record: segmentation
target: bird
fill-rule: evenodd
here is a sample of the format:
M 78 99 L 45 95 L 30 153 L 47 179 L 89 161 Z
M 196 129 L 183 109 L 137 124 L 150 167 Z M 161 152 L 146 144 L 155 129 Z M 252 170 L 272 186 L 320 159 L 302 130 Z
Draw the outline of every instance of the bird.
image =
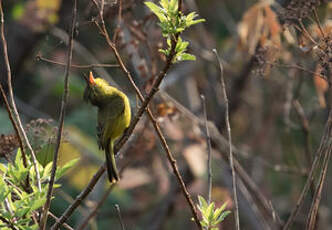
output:
M 120 180 L 116 164 L 114 150 L 114 144 L 117 139 L 121 137 L 130 124 L 131 118 L 131 112 L 130 103 L 127 95 L 115 87 L 111 86 L 107 81 L 101 78 L 95 78 L 90 70 L 89 77 L 84 77 L 87 84 L 83 96 L 84 101 L 90 103 L 98 108 L 97 123 L 97 135 L 99 148 L 105 151 L 106 163 L 108 178 L 111 183 L 115 183 Z

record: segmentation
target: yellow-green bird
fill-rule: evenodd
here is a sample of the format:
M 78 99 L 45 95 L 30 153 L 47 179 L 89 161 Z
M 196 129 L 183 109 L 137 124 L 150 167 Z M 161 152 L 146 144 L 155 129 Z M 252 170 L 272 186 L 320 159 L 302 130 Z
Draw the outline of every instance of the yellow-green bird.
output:
M 110 182 L 113 183 L 118 181 L 119 177 L 116 165 L 114 150 L 113 152 L 114 143 L 124 132 L 129 126 L 131 118 L 131 111 L 128 97 L 121 91 L 114 87 L 110 86 L 108 82 L 101 78 L 94 78 L 94 77 L 91 71 L 89 75 L 86 79 L 87 85 L 84 94 L 84 100 L 91 103 L 93 105 L 98 107 L 98 117 L 97 134 L 99 147 L 105 151 L 108 176 Z

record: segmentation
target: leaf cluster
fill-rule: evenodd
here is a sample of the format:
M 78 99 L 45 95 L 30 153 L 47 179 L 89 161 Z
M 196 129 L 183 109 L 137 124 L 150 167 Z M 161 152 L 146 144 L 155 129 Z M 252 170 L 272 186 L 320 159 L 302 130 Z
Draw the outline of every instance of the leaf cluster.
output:
M 158 25 L 159 25 L 162 31 L 162 36 L 167 38 L 167 49 L 158 50 L 166 56 L 169 56 L 175 44 L 175 54 L 173 58 L 172 62 L 175 62 L 187 60 L 195 60 L 195 56 L 190 54 L 186 53 L 189 43 L 182 40 L 179 34 L 181 33 L 191 26 L 206 20 L 202 19 L 195 19 L 198 15 L 194 12 L 189 13 L 188 15 L 184 15 L 178 8 L 178 0 L 160 0 L 160 7 L 152 2 L 145 2 L 146 6 L 158 17 L 159 21 Z
M 43 206 L 46 201 L 46 198 L 49 178 L 51 174 L 52 162 L 49 163 L 44 167 L 37 162 L 40 173 L 42 186 L 40 191 L 36 185 L 36 181 L 35 172 L 29 159 L 27 159 L 28 167 L 24 167 L 20 149 L 18 149 L 14 162 L 6 164 L 0 164 L 0 216 L 4 218 L 7 222 L 0 220 L 0 229 L 10 229 L 9 224 L 8 223 L 16 229 L 20 229 L 29 230 L 38 229 L 38 223 L 33 221 L 33 217 L 36 217 L 36 211 Z M 76 158 L 58 169 L 56 173 L 56 179 L 60 178 L 77 162 Z M 55 187 L 59 187 L 60 185 L 56 183 Z M 29 185 L 26 184 L 28 177 Z
M 197 206 L 198 209 L 201 213 L 202 217 L 201 224 L 205 229 L 212 230 L 216 230 L 220 229 L 216 226 L 220 223 L 226 218 L 226 216 L 230 214 L 232 212 L 225 210 L 227 203 L 225 203 L 219 208 L 215 208 L 215 203 L 213 202 L 212 201 L 209 205 L 206 201 L 202 196 L 198 196 L 199 203 Z

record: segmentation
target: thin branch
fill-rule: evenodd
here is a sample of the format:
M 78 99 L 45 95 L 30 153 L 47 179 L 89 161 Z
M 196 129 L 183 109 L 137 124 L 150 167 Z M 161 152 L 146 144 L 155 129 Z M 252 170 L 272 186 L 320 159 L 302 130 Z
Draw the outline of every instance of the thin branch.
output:
M 121 214 L 120 208 L 118 204 L 115 204 L 115 208 L 117 212 L 119 221 L 121 225 L 121 230 L 125 230 L 125 228 L 123 220 Z
M 299 19 L 298 21 L 300 25 L 300 29 L 301 28 L 303 33 L 316 45 L 317 45 L 317 43 L 312 37 L 309 32 L 308 32 L 303 24 L 302 19 Z
M 246 172 L 241 165 L 235 158 L 234 160 L 234 164 L 236 172 L 251 195 L 255 200 L 257 204 L 262 210 L 262 214 L 267 215 L 272 218 L 280 227 L 282 223 L 279 216 L 270 204 L 270 202 L 260 190 L 253 180 Z M 217 149 L 221 152 L 225 152 L 229 147 L 229 143 L 219 131 L 219 130 L 213 122 L 208 121 L 208 125 L 210 132 L 211 137 L 211 141 L 215 144 Z M 175 99 L 162 90 L 161 95 L 168 100 L 169 100 L 187 117 L 194 123 L 198 124 L 203 127 L 204 121 L 199 118 L 180 103 Z M 290 168 L 286 166 L 280 165 L 273 166 L 262 158 L 256 157 L 260 161 L 265 165 L 268 166 L 277 171 L 299 173 L 302 175 L 307 175 L 306 171 L 302 172 L 295 171 Z M 249 159 L 250 155 L 242 150 L 240 150 L 233 145 L 233 152 L 239 156 Z M 225 161 L 229 162 L 229 155 L 221 154 Z
M 112 190 L 115 184 L 114 183 L 109 186 L 109 187 L 105 192 L 101 199 L 100 200 L 90 213 L 77 228 L 77 230 L 84 230 L 88 224 L 91 219 L 96 215 L 99 208 L 104 204 Z
M 332 136 L 332 110 L 330 110 L 330 114 L 328 120 L 326 130 L 327 128 L 327 133 L 328 137 L 324 138 L 325 141 L 324 145 L 321 150 L 322 154 L 324 157 L 323 161 L 322 166 L 323 169 L 321 171 L 318 185 L 314 195 L 310 210 L 308 215 L 307 222 L 307 227 L 306 229 L 310 230 L 314 230 L 316 227 L 316 223 L 319 206 L 321 199 L 321 195 L 324 184 L 326 180 L 327 173 L 332 150 L 332 140 L 331 142 Z
M 61 103 L 61 107 L 59 120 L 59 124 L 54 154 L 50 180 L 49 183 L 47 195 L 47 199 L 43 209 L 43 213 L 40 225 L 40 229 L 46 230 L 47 218 L 53 192 L 53 187 L 55 180 L 55 176 L 57 168 L 57 163 L 59 150 L 62 137 L 62 133 L 64 124 L 64 120 L 66 107 L 69 95 L 69 75 L 70 67 L 72 62 L 73 40 L 76 21 L 77 9 L 77 0 L 73 0 L 73 8 L 72 19 L 71 32 L 69 40 L 69 44 L 67 56 L 67 65 L 65 69 L 64 84 L 64 91 Z
M 208 157 L 207 165 L 208 171 L 208 204 L 212 203 L 211 202 L 212 184 L 212 174 L 211 155 L 211 150 L 212 148 L 211 143 L 211 139 L 208 126 L 206 103 L 205 97 L 206 96 L 202 95 L 201 96 L 203 107 L 204 118 L 206 133 L 205 132 L 206 137 L 206 141 Z
M 319 207 L 319 206 L 321 199 L 322 190 L 326 179 L 329 163 L 329 162 L 331 155 L 332 147 L 330 143 L 328 148 L 324 153 L 325 157 L 324 158 L 323 165 L 323 169 L 321 173 L 319 182 L 315 193 L 313 199 L 307 220 L 307 228 L 308 230 L 312 230 L 316 229 L 316 224 Z
M 9 93 L 9 99 L 10 103 L 13 113 L 13 115 L 17 123 L 17 125 L 20 135 L 17 137 L 21 138 L 21 134 L 23 137 L 24 143 L 28 148 L 30 152 L 32 157 L 32 161 L 36 175 L 36 179 L 38 190 L 41 191 L 40 175 L 39 172 L 37 165 L 37 159 L 25 132 L 21 121 L 17 110 L 15 100 L 14 102 L 14 97 L 12 85 L 12 78 L 11 71 L 8 54 L 7 43 L 4 32 L 4 15 L 2 5 L 2 0 L 0 0 L 0 4 L 1 24 L 1 37 L 3 48 L 3 55 L 4 57 L 7 74 L 7 81 Z
M 304 142 L 305 142 L 305 154 L 307 159 L 308 165 L 311 165 L 312 163 L 311 143 L 310 138 L 309 122 L 305 114 L 304 110 L 302 106 L 299 102 L 300 101 L 297 100 L 293 101 L 293 104 L 296 112 L 301 121 L 301 124 L 302 128 L 305 138 Z
M 19 144 L 21 149 L 22 155 L 23 164 L 26 169 L 27 166 L 27 162 L 25 150 L 23 146 L 23 143 L 21 138 L 20 137 L 19 128 L 16 123 L 13 117 L 13 115 L 11 111 L 10 106 L 9 104 L 3 88 L 1 82 L 0 85 L 0 89 L 3 100 L 5 103 L 5 107 L 7 111 L 8 115 L 13 126 L 16 134 L 18 138 Z
M 325 38 L 325 35 L 323 29 L 322 29 L 318 14 L 316 8 L 314 8 L 313 12 L 314 10 L 314 17 L 315 15 L 314 19 L 316 22 L 323 38 Z
M 322 157 L 324 152 L 327 145 L 331 145 L 329 142 L 331 138 L 332 134 L 331 135 L 332 117 L 332 112 L 330 109 L 328 121 L 326 122 L 324 134 L 321 139 L 320 145 L 318 149 L 314 159 L 307 179 L 303 189 L 297 201 L 295 206 L 292 211 L 285 225 L 283 226 L 283 230 L 289 230 L 291 226 L 295 219 L 304 201 L 304 199 L 309 190 L 310 187 L 313 182 L 314 178 L 314 174 L 319 165 L 319 163 Z
M 232 148 L 231 130 L 230 126 L 229 115 L 229 103 L 226 91 L 225 81 L 223 73 L 223 67 L 222 62 L 216 50 L 214 48 L 213 52 L 215 53 L 219 63 L 220 71 L 221 79 L 220 77 L 222 89 L 224 100 L 225 98 L 225 120 L 227 129 L 229 146 L 229 160 L 232 173 L 233 194 L 234 203 L 235 209 L 235 214 L 236 230 L 240 230 L 239 215 L 238 204 L 237 193 L 236 176 L 234 164 Z
M 73 228 L 66 223 L 65 224 L 64 222 L 62 226 L 68 230 L 75 230 Z M 52 217 L 53 219 L 57 221 L 58 219 L 53 213 L 49 212 L 48 211 L 48 215 Z
M 122 18 L 122 0 L 119 0 L 118 16 L 116 29 L 115 30 L 113 38 L 113 43 L 116 43 L 118 36 L 121 30 Z
M 311 74 L 315 74 L 312 76 L 318 76 L 323 79 L 326 80 L 328 80 L 323 74 L 317 73 L 314 71 L 309 70 L 302 66 L 295 64 L 285 64 L 274 62 L 272 62 L 266 61 L 267 64 L 269 64 L 273 66 L 286 68 L 290 68 L 297 69 L 304 72 Z
M 106 167 L 105 162 L 98 170 L 94 175 L 84 190 L 76 197 L 74 202 L 68 207 L 62 215 L 51 228 L 51 230 L 55 230 L 59 228 L 63 223 L 67 221 L 67 220 L 72 214 L 79 206 L 82 202 L 89 194 L 93 189 L 96 184 L 105 171 Z
M 1 83 L 0 84 L 0 89 L 3 100 L 5 104 L 5 107 L 7 111 L 8 115 L 13 126 L 16 134 L 18 138 L 19 143 L 22 153 L 23 163 L 24 167 L 27 167 L 27 162 L 26 158 L 25 149 L 24 150 L 22 139 L 20 137 L 19 129 L 13 117 L 13 115 L 11 111 L 10 106 L 8 102 L 7 98 Z
M 109 68 L 118 67 L 120 66 L 117 64 L 94 64 L 82 65 L 78 65 L 72 64 L 71 67 L 74 68 L 90 69 L 93 68 L 104 68 L 111 67 Z M 41 61 L 49 63 L 64 66 L 68 66 L 66 65 L 68 64 L 59 62 L 43 57 L 40 54 L 36 56 L 37 61 Z

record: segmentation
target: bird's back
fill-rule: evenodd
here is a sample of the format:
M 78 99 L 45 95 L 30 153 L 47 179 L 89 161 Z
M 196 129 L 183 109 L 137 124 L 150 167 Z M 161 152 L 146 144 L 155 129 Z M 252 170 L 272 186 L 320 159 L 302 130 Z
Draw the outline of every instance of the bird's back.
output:
M 105 91 L 106 93 L 103 102 L 104 105 L 98 109 L 98 126 L 99 132 L 101 132 L 99 136 L 102 147 L 105 148 L 106 144 L 111 140 L 114 141 L 122 135 L 125 129 L 129 126 L 131 118 L 131 113 L 129 100 L 125 94 L 113 87 L 110 86 L 109 85 Z

